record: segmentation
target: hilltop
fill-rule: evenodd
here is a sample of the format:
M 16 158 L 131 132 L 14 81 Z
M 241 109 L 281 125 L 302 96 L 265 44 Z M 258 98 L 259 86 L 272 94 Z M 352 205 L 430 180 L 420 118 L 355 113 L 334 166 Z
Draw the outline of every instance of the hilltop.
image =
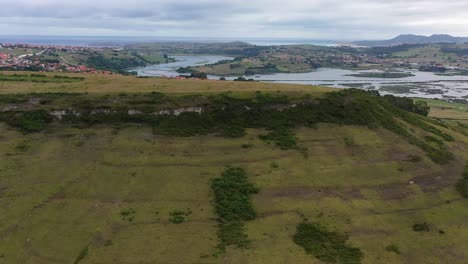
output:
M 8 73 L 0 81 L 0 218 L 0 263 L 222 263 L 336 263 L 340 264 L 407 263 L 464 263 L 468 228 L 467 169 L 468 151 L 468 114 L 466 105 L 437 101 L 381 96 L 375 92 L 298 85 L 198 80 L 177 80 L 79 74 L 53 74 L 33 75 L 25 72 L 20 74 Z
M 455 37 L 445 34 L 436 34 L 429 36 L 416 35 L 410 34 L 400 35 L 392 39 L 387 40 L 367 41 L 355 41 L 354 44 L 360 46 L 395 46 L 405 44 L 434 44 L 445 43 L 460 44 L 464 44 L 468 42 L 468 37 Z

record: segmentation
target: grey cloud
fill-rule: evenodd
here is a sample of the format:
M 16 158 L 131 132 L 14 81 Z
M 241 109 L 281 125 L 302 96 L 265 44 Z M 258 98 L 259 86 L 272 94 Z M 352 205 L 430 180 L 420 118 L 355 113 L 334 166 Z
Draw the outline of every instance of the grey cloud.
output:
M 340 0 L 224 0 L 191 0 L 135 0 L 131 1 L 115 0 L 83 0 L 77 1 L 55 0 L 0 0 L 0 34 L 17 34 L 18 31 L 30 34 L 40 30 L 45 34 L 76 34 L 97 35 L 101 34 L 118 35 L 138 34 L 152 36 L 182 36 L 257 37 L 276 37 L 295 38 L 299 37 L 345 39 L 382 38 L 401 33 L 447 33 L 455 35 L 468 35 L 467 29 L 468 21 L 464 11 L 468 9 L 468 2 L 460 0 L 437 1 L 433 0 L 356 0 L 352 1 Z

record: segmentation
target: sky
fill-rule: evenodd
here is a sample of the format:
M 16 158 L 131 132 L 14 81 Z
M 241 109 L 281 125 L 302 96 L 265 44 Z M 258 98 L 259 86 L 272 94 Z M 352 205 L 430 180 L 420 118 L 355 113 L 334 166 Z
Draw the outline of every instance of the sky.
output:
M 269 38 L 334 40 L 386 39 L 401 34 L 419 34 L 426 35 L 444 33 L 456 36 L 468 36 L 468 1 L 462 0 L 319 0 L 132 0 L 0 0 L 0 35 L 109 36 L 183 37 L 212 38 Z

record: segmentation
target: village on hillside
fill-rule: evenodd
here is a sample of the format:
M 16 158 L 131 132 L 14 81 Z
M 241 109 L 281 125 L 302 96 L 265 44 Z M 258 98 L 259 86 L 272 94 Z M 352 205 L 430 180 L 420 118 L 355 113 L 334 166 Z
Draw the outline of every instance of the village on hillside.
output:
M 47 54 L 53 51 L 59 51 L 62 53 L 70 53 L 68 54 L 83 52 L 97 51 L 97 49 L 87 48 L 88 47 L 54 46 L 28 45 L 27 44 L 0 44 L 0 68 L 11 70 L 28 70 L 37 71 L 60 72 L 85 73 L 100 74 L 111 74 L 111 71 L 107 70 L 98 70 L 93 67 L 89 67 L 83 64 L 74 64 L 69 62 L 62 56 L 57 56 L 57 58 L 48 58 Z

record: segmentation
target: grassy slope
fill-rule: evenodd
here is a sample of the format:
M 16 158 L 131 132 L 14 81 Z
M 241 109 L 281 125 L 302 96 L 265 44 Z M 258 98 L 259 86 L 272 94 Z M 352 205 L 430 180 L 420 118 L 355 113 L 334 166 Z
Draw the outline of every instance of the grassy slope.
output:
M 131 127 L 120 130 L 102 127 L 79 130 L 71 128 L 24 136 L 2 125 L 1 130 L 2 203 L 3 213 L 0 218 L 1 236 L 0 253 L 6 263 L 70 263 L 86 245 L 90 245 L 89 254 L 81 263 L 221 263 L 224 257 L 217 258 L 211 257 L 217 242 L 215 217 L 211 203 L 210 180 L 220 174 L 226 165 L 241 166 L 247 169 L 250 179 L 262 191 L 254 197 L 254 206 L 260 216 L 247 224 L 249 238 L 253 241 L 250 250 L 229 249 L 226 256 L 233 263 L 315 263 L 313 258 L 306 254 L 290 240 L 296 225 L 305 217 L 350 233 L 351 243 L 365 251 L 364 263 L 400 263 L 438 263 L 442 260 L 452 263 L 463 263 L 463 250 L 468 244 L 465 234 L 468 230 L 468 201 L 461 199 L 452 186 L 460 172 L 458 162 L 440 168 L 425 158 L 419 163 L 404 162 L 409 154 L 424 156 L 420 150 L 387 131 L 329 125 L 322 125 L 317 129 L 299 129 L 298 134 L 301 146 L 309 148 L 309 159 L 296 151 L 282 151 L 259 140 L 258 131 L 252 130 L 243 138 L 228 140 L 216 137 L 172 138 L 153 136 L 149 128 Z M 189 208 L 193 211 L 184 224 L 176 225 L 169 222 L 169 212 Z M 426 234 L 414 233 L 410 227 L 417 222 L 429 222 L 435 230 Z M 130 222 L 121 219 L 119 212 L 132 207 L 137 211 L 134 221 Z M 392 243 L 398 245 L 403 254 L 399 255 L 385 251 L 385 247 Z M 24 143 L 32 147 L 24 152 L 17 150 L 16 145 Z M 353 138 L 354 145 L 346 146 L 344 137 Z M 249 142 L 255 146 L 246 150 L 240 146 Z M 279 169 L 270 168 L 271 161 L 277 162 Z M 445 230 L 445 235 L 438 234 L 437 229 Z M 414 185 L 408 183 L 416 177 Z
M 364 251 L 364 263 L 464 263 L 468 239 L 465 235 L 468 231 L 468 203 L 453 189 L 463 170 L 463 161 L 468 159 L 468 138 L 449 130 L 439 128 L 454 136 L 456 141 L 448 144 L 457 159 L 446 166 L 435 165 L 422 151 L 388 130 L 320 124 L 317 129 L 303 128 L 296 130 L 300 146 L 308 149 L 308 157 L 295 150 L 283 151 L 258 139 L 259 130 L 249 130 L 245 137 L 234 139 L 206 136 L 183 138 L 153 136 L 150 128 L 130 125 L 120 129 L 104 126 L 82 129 L 54 127 L 42 133 L 24 135 L 0 123 L 0 263 L 72 263 L 89 244 L 89 251 L 80 263 L 319 263 L 291 241 L 296 227 L 305 217 L 350 234 L 350 243 Z M 247 223 L 247 233 L 252 242 L 249 250 L 229 248 L 226 254 L 217 258 L 212 256 L 218 243 L 216 235 L 217 228 L 210 187 L 211 179 L 218 177 L 227 165 L 246 168 L 251 183 L 260 189 L 253 202 L 259 218 Z M 86 87 L 86 91 L 94 93 L 133 91 L 161 91 L 167 93 L 182 93 L 228 91 L 277 90 L 321 93 L 327 89 L 305 86 L 222 82 L 137 79 L 130 77 L 109 77 L 87 76 L 83 84 L 42 84 L 3 82 L 0 86 L 1 93 L 43 91 L 80 91 Z M 169 223 L 170 211 L 188 209 L 194 212 L 180 225 Z M 433 230 L 427 233 L 412 232 L 412 224 L 428 222 Z M 120 212 L 130 208 L 137 210 L 133 222 L 122 219 Z M 399 246 L 400 255 L 384 250 L 390 243 Z M 423 157 L 420 162 L 407 162 L 409 154 Z M 240 146 L 249 142 L 253 147 L 246 149 Z M 278 168 L 270 166 L 274 160 Z M 444 236 L 437 230 L 445 230 Z
M 192 80 L 174 80 L 151 78 L 139 78 L 127 76 L 111 76 L 99 75 L 77 74 L 68 74 L 62 73 L 59 75 L 78 77 L 85 77 L 84 81 L 78 83 L 68 84 L 56 84 L 48 83 L 44 84 L 36 83 L 0 82 L 0 94 L 19 93 L 46 92 L 86 92 L 91 93 L 150 92 L 155 91 L 170 94 L 209 93 L 215 93 L 231 91 L 236 92 L 269 91 L 275 91 L 280 90 L 283 92 L 320 94 L 334 89 L 323 87 L 289 84 L 254 83 L 250 82 L 229 82 L 209 80 L 202 81 Z M 3 74 L 28 74 L 30 73 L 11 72 Z M 57 74 L 51 73 L 43 73 L 52 76 Z
M 392 54 L 398 58 L 407 59 L 411 59 L 412 62 L 423 63 L 428 63 L 433 62 L 445 64 L 449 64 L 458 65 L 465 68 L 468 64 L 462 57 L 456 54 L 452 53 L 448 53 L 442 52 L 441 48 L 443 45 L 434 44 L 432 45 L 428 45 L 420 47 L 412 48 L 406 51 L 401 52 L 397 52 Z
M 427 99 L 426 102 L 430 105 L 431 109 L 430 116 L 436 118 L 446 121 L 450 121 L 459 122 L 463 123 L 468 124 L 468 105 L 459 103 L 450 103 L 445 101 L 439 100 L 433 100 Z

